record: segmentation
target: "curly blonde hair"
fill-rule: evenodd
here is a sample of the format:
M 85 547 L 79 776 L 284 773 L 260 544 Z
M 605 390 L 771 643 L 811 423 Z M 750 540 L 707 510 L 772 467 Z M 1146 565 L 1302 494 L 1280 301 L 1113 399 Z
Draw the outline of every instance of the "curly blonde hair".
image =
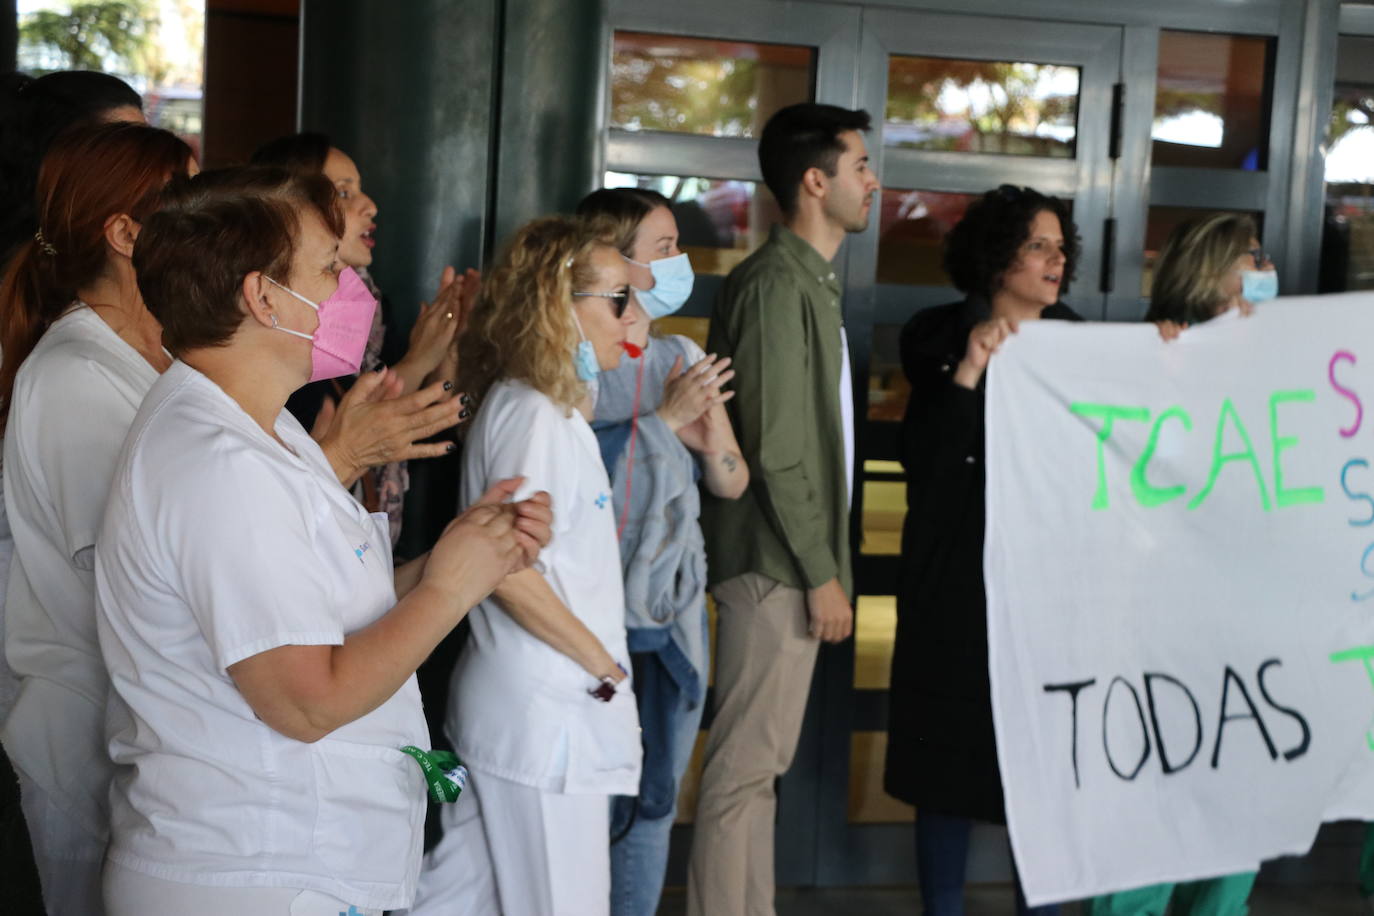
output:
M 459 389 L 473 399 L 476 410 L 491 387 L 502 378 L 519 379 L 565 408 L 568 415 L 588 392 L 585 383 L 578 379 L 572 358 L 580 337 L 572 312 L 573 290 L 591 288 L 598 278 L 590 257 L 598 247 L 614 247 L 601 231 L 581 219 L 552 215 L 529 222 L 515 233 L 483 280 L 480 295 L 459 343 Z

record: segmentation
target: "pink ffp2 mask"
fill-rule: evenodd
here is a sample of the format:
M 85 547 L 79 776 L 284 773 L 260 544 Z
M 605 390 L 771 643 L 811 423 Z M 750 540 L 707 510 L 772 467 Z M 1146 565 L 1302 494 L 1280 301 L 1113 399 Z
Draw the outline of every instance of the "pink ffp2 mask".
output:
M 312 382 L 355 374 L 359 372 L 378 302 L 352 267 L 346 267 L 340 272 L 338 286 L 334 293 L 318 304 L 268 277 L 273 284 L 316 310 L 320 323 L 313 335 L 274 325 L 275 329 L 312 341 Z

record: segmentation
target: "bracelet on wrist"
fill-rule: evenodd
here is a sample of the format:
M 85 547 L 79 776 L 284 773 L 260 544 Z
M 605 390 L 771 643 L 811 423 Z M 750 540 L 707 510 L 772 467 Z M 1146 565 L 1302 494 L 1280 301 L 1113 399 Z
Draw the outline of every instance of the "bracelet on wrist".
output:
M 600 683 L 594 688 L 588 688 L 587 693 L 594 698 L 603 702 L 609 702 L 616 694 L 619 681 L 611 675 L 605 675 L 600 678 Z M 621 680 L 628 677 L 628 672 L 617 662 L 617 667 L 621 672 L 623 676 Z

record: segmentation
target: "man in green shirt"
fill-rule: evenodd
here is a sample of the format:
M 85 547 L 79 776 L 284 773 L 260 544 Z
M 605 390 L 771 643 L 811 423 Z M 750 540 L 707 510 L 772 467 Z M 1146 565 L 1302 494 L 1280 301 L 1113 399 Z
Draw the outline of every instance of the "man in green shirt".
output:
M 831 263 L 847 233 L 865 230 L 879 184 L 869 165 L 863 134 L 871 126 L 868 113 L 806 102 L 780 110 L 766 124 L 759 145 L 760 171 L 785 215 L 765 244 L 728 275 L 712 316 L 708 350 L 733 358 L 735 398 L 728 405 L 751 476 L 750 488 L 736 501 L 703 497 L 702 523 L 707 545 L 710 589 L 718 605 L 714 719 L 708 735 L 689 875 L 689 916 L 765 916 L 773 913 L 774 781 L 789 768 L 797 745 L 819 641 L 840 642 L 853 633 L 849 523 L 854 454 L 852 385 L 840 303 L 840 285 Z

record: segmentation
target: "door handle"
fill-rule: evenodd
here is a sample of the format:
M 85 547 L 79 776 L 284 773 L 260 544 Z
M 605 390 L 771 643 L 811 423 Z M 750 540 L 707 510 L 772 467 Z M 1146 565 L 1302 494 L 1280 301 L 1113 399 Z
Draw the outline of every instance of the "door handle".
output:
M 1109 157 L 1114 160 L 1119 159 L 1121 154 L 1124 100 L 1124 83 L 1117 82 L 1113 87 L 1111 119 L 1111 130 L 1109 142 Z
M 1106 218 L 1103 223 L 1103 244 L 1100 277 L 1100 292 L 1105 293 L 1111 293 L 1114 288 L 1114 280 L 1116 233 L 1117 220 L 1113 218 Z

